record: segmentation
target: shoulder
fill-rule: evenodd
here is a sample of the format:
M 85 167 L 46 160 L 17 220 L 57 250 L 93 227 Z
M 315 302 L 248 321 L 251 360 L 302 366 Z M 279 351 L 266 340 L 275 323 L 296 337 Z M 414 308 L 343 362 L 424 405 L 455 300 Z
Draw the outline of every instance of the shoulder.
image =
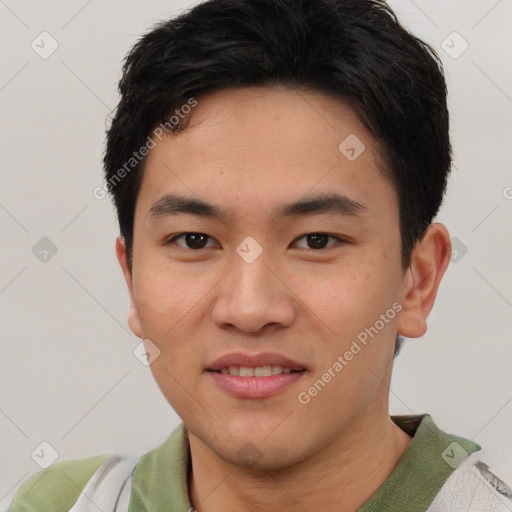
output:
M 18 490 L 6 512 L 66 512 L 74 505 L 88 481 L 99 467 L 109 457 L 108 453 L 87 458 L 68 460 L 57 463 L 33 475 Z
M 470 455 L 463 460 L 448 479 L 428 510 L 428 512 L 440 512 L 447 510 L 470 512 L 504 512 L 512 510 L 512 489 L 502 478 L 499 471 L 495 471 L 492 466 L 494 457 L 483 449 Z

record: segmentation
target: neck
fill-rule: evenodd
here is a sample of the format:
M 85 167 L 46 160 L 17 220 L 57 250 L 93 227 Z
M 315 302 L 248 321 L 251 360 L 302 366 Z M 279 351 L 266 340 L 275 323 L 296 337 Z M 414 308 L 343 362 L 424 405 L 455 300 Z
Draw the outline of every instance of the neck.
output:
M 318 512 L 331 512 L 334 504 L 339 512 L 355 512 L 368 500 L 387 479 L 409 446 L 412 438 L 395 425 L 387 413 L 384 418 L 370 418 L 353 425 L 343 436 L 320 453 L 293 466 L 270 470 L 253 469 L 237 466 L 219 458 L 197 438 L 189 433 L 192 467 L 189 486 L 192 505 L 197 512 L 244 512 L 248 510 L 270 512 L 286 510 L 314 510 Z

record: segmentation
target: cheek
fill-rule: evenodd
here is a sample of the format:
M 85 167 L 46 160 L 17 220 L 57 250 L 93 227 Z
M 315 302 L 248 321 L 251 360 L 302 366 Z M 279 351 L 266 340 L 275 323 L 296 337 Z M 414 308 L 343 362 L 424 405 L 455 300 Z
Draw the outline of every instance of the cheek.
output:
M 184 316 L 190 308 L 185 291 L 182 286 L 182 281 L 157 270 L 150 272 L 141 272 L 138 276 L 134 276 L 134 301 L 140 322 L 143 337 L 149 339 L 158 346 L 161 351 L 168 350 L 169 346 L 168 340 L 172 340 L 176 334 L 176 326 L 180 318 Z
M 393 304 L 398 296 L 393 270 L 386 257 L 367 258 L 362 258 L 343 265 L 333 267 L 332 271 L 314 274 L 304 272 L 299 297 L 308 307 L 310 314 L 317 316 L 323 326 L 324 331 L 334 336 L 343 344 L 349 342 L 367 327 L 373 325 Z
M 170 377 L 165 372 L 166 370 L 182 379 L 197 372 L 198 356 L 205 350 L 204 335 L 204 320 L 208 318 L 212 295 L 215 291 L 215 285 L 223 274 L 201 271 L 193 266 L 177 265 L 148 258 L 145 264 L 139 267 L 138 272 L 134 272 L 134 300 L 140 321 L 143 337 L 149 339 L 159 348 L 161 356 L 150 366 L 157 380 L 167 381 Z
M 134 273 L 134 299 L 143 325 L 160 331 L 164 328 L 170 328 L 204 299 L 213 284 L 209 282 L 208 276 L 204 276 L 192 268 L 187 268 L 182 265 L 173 265 L 161 258 L 146 257 Z

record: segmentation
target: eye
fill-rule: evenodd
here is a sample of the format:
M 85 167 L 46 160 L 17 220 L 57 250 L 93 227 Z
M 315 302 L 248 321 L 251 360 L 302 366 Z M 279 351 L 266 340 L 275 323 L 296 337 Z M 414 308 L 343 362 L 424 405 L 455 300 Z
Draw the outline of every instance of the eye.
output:
M 195 232 L 186 232 L 175 235 L 165 242 L 165 245 L 170 245 L 174 243 L 179 246 L 186 249 L 198 250 L 213 247 L 212 245 L 208 246 L 207 243 L 208 239 L 213 240 L 213 238 L 203 233 Z M 298 247 L 300 248 L 316 250 L 320 250 L 328 248 L 335 244 L 336 241 L 343 243 L 344 240 L 336 236 L 330 235 L 323 233 L 311 233 L 304 235 L 295 240 L 295 244 L 300 240 L 305 239 L 307 246 L 305 247 Z M 329 239 L 335 240 L 333 244 L 327 245 Z M 183 239 L 185 243 L 177 243 L 178 239 Z
M 186 244 L 184 245 L 177 243 L 178 246 L 188 249 L 198 250 L 206 247 L 206 241 L 211 238 L 207 235 L 203 233 L 190 232 L 186 232 L 174 236 L 165 242 L 165 245 L 169 245 L 179 239 L 183 238 Z
M 337 236 L 330 235 L 323 233 L 311 233 L 302 236 L 295 241 L 297 241 L 302 239 L 306 239 L 306 243 L 311 245 L 311 247 L 299 247 L 302 248 L 308 249 L 319 250 L 324 249 L 330 247 L 335 244 L 325 247 L 329 238 L 342 242 L 344 241 Z

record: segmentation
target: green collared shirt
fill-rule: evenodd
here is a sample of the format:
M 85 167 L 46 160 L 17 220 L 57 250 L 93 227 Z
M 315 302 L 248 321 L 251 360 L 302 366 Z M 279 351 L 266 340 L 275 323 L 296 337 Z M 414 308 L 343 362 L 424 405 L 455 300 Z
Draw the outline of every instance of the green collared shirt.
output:
M 457 465 L 451 458 L 454 452 L 449 447 L 456 442 L 459 446 L 458 452 L 470 454 L 482 448 L 470 440 L 445 433 L 436 426 L 429 414 L 414 416 L 391 416 L 392 420 L 409 435 L 414 436 L 408 448 L 387 480 L 357 512 L 381 512 L 385 510 L 397 510 L 411 512 L 425 512 Z M 191 463 L 187 432 L 182 422 L 163 444 L 142 456 L 133 473 L 129 512 L 188 512 L 191 508 L 188 490 L 188 477 L 190 473 Z M 67 512 L 74 504 L 91 476 L 109 455 L 100 456 L 59 462 L 34 475 L 24 483 L 15 496 L 7 512 Z

